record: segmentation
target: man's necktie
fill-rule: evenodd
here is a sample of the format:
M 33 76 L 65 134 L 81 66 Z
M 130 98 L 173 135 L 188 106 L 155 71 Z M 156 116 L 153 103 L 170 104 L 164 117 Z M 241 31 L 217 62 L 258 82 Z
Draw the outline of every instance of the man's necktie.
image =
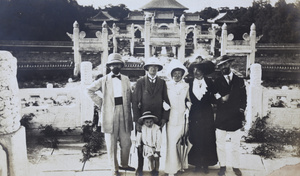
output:
M 227 75 L 227 80 L 229 85 L 231 80 L 229 75 Z
M 117 79 L 121 80 L 121 75 L 112 75 L 112 78 L 119 78 Z

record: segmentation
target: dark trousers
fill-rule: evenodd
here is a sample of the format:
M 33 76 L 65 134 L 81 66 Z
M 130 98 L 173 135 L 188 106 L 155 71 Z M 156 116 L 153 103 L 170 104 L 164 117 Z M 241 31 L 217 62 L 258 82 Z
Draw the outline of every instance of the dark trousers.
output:
M 144 164 L 143 149 L 143 143 L 140 143 L 142 144 L 137 147 L 138 161 L 138 166 L 137 170 L 142 171 L 143 169 Z

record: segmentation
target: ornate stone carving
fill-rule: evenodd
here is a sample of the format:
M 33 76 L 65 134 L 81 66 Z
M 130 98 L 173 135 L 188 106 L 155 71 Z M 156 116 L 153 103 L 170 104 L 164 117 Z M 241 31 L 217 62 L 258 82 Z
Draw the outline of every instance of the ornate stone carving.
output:
M 21 106 L 20 105 L 20 101 L 18 95 L 19 90 L 17 81 L 16 77 L 17 65 L 17 60 L 10 52 L 6 51 L 0 51 L 0 134 L 6 134 L 14 132 L 18 130 L 20 126 L 20 118 L 21 120 L 20 110 Z

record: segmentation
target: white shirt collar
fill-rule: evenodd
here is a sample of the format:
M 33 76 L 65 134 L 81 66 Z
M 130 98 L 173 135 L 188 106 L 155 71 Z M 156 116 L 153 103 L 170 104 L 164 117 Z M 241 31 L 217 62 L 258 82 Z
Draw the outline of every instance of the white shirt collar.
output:
M 156 74 L 153 78 L 148 72 L 147 75 L 150 79 L 156 79 L 157 75 Z

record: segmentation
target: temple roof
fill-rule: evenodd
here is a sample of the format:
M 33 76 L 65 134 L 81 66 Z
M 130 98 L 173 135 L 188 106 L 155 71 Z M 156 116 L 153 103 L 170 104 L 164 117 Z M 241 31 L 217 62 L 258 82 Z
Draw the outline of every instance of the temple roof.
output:
M 106 11 L 104 11 L 100 10 L 98 14 L 93 17 L 89 18 L 88 21 L 119 21 L 119 19 L 113 17 Z
M 206 20 L 210 23 L 235 23 L 239 21 L 235 18 L 230 17 L 227 13 L 227 12 L 223 13 L 220 13 L 215 17 L 211 19 Z
M 140 8 L 144 10 L 159 9 L 165 9 L 182 10 L 188 10 L 188 8 L 182 5 L 175 0 L 153 0 L 151 1 L 142 7 Z
M 132 13 L 131 11 L 125 19 L 126 20 L 143 21 L 145 17 L 144 18 L 144 13 L 141 11 L 132 11 Z

